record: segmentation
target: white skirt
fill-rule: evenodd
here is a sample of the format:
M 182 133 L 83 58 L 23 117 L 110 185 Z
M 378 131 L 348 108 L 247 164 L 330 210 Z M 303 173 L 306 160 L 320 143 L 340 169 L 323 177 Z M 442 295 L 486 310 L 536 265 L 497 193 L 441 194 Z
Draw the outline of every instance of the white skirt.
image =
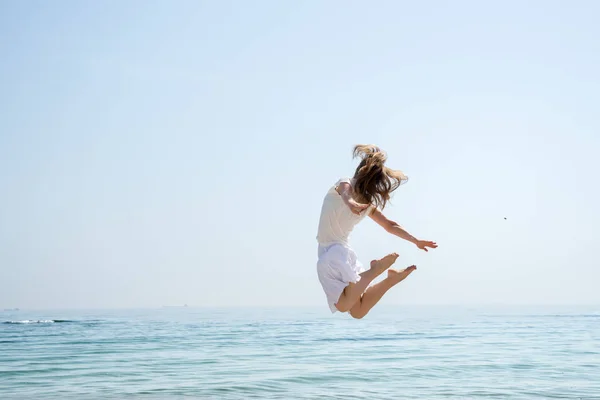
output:
M 326 295 L 329 307 L 332 313 L 338 311 L 335 305 L 346 286 L 350 283 L 357 283 L 361 278 L 359 274 L 366 270 L 357 258 L 356 253 L 347 245 L 340 243 L 335 243 L 327 246 L 319 245 L 318 252 L 317 272 L 319 280 Z

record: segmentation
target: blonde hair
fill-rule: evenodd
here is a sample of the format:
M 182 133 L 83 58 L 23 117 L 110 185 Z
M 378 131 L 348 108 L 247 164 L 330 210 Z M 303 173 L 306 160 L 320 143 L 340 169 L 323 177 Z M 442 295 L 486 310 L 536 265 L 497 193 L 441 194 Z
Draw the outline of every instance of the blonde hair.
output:
M 353 152 L 353 158 L 359 157 L 361 160 L 355 172 L 354 179 L 354 192 L 356 196 L 356 200 L 363 203 L 373 204 L 377 208 L 384 209 L 390 198 L 391 193 L 408 180 L 407 176 L 399 170 L 393 170 L 385 166 L 387 155 L 379 147 L 372 145 L 355 145 Z

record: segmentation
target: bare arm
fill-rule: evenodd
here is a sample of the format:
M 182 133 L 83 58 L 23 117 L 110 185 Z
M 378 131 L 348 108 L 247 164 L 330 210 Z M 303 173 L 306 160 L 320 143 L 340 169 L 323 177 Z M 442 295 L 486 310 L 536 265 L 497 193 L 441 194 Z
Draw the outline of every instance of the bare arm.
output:
M 348 203 L 352 198 L 352 188 L 350 184 L 346 182 L 341 182 L 336 188 L 336 190 L 340 195 L 345 203 L 348 204 Z
M 350 184 L 346 182 L 342 182 L 337 186 L 336 190 L 340 195 L 345 204 L 350 208 L 353 213 L 358 215 L 370 206 L 367 204 L 361 204 L 355 201 L 352 196 L 352 188 Z
M 417 244 L 418 239 L 413 236 L 401 227 L 399 224 L 392 220 L 387 218 L 382 212 L 375 208 L 370 215 L 371 218 L 388 232 L 412 243 Z
M 389 219 L 382 213 L 378 209 L 374 209 L 370 215 L 371 218 L 388 232 L 392 234 L 410 242 L 414 244 L 421 249 L 427 251 L 427 247 L 436 248 L 437 246 L 436 242 L 426 241 L 420 240 L 416 238 L 409 233 L 397 223 L 393 220 Z

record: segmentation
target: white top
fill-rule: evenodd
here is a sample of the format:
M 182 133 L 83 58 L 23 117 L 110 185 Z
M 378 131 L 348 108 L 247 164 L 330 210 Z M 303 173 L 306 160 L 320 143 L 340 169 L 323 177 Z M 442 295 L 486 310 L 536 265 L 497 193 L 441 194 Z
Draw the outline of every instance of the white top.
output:
M 328 245 L 336 243 L 348 244 L 349 237 L 354 227 L 368 215 L 371 213 L 373 206 L 368 207 L 359 215 L 354 214 L 344 202 L 341 195 L 336 190 L 337 186 L 343 182 L 351 183 L 351 180 L 347 178 L 341 178 L 334 186 L 330 188 L 325 197 L 323 202 L 318 229 L 317 240 L 320 245 Z

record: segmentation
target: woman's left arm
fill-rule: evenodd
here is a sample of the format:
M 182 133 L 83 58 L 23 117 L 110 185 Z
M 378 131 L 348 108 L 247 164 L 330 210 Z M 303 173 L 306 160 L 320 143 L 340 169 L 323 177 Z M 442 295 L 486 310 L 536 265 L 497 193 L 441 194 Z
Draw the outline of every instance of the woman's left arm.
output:
M 387 218 L 381 211 L 376 208 L 374 208 L 370 215 L 371 218 L 388 232 L 412 243 L 422 250 L 427 251 L 427 247 L 434 248 L 438 247 L 437 246 L 436 242 L 420 240 L 416 238 L 409 233 L 403 228 L 399 224 L 392 220 Z

